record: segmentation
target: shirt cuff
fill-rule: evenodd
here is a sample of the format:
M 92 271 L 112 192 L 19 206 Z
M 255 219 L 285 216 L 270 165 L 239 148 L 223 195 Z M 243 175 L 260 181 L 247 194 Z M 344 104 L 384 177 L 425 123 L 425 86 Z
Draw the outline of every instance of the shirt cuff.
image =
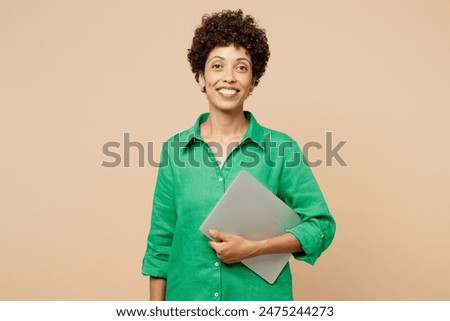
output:
M 297 253 L 293 253 L 294 258 L 298 260 L 304 261 L 312 265 L 313 265 L 322 253 L 322 247 L 324 234 L 314 226 L 310 224 L 304 223 L 290 229 L 286 230 L 287 233 L 291 233 L 297 238 L 300 243 L 302 247 L 302 252 Z
M 155 277 L 162 278 L 167 278 L 167 266 L 168 262 L 157 258 L 155 257 L 144 257 L 142 265 L 142 269 L 141 271 L 142 275 Z

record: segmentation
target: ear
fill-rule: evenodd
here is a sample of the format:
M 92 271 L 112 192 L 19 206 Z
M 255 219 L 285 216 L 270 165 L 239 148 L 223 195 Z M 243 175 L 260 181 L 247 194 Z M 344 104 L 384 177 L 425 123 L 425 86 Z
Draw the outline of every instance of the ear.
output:
M 255 77 L 253 77 L 252 82 L 251 88 L 250 89 L 250 93 L 251 91 L 252 93 L 255 88 L 257 84 L 257 81 Z
M 205 87 L 205 82 L 204 75 L 203 73 L 199 73 L 198 80 L 198 82 L 201 88 Z

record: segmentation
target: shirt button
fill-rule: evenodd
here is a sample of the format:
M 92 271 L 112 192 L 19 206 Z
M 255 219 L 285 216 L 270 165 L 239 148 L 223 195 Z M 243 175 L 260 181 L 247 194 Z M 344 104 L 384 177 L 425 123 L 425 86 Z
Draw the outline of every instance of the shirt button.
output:
M 216 291 L 214 294 L 214 297 L 218 297 L 219 295 L 218 291 L 217 293 Z
M 218 267 L 220 265 L 219 262 L 215 262 L 215 266 Z
M 322 238 L 324 238 L 324 234 L 322 232 L 320 236 Z
M 222 176 L 221 178 L 220 176 L 218 180 L 220 181 L 218 182 L 220 182 L 224 181 L 223 180 Z

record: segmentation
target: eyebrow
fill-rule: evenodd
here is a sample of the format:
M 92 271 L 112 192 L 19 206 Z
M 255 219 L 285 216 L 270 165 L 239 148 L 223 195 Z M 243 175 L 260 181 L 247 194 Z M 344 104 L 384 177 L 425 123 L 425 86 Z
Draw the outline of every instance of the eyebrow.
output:
M 240 61 L 244 60 L 248 62 L 251 66 L 252 65 L 251 61 L 247 58 L 243 57 L 236 59 L 236 61 Z M 216 55 L 216 56 L 211 57 L 207 62 L 208 63 L 215 58 L 218 58 L 222 60 L 225 60 L 225 58 L 221 56 Z

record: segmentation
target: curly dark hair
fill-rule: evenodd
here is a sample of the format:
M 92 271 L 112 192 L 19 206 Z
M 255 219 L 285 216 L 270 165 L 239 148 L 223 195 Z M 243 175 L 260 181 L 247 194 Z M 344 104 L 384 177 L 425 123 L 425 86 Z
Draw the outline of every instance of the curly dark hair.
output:
M 244 15 L 241 9 L 234 11 L 230 10 L 226 10 L 208 15 L 202 16 L 202 24 L 196 29 L 192 44 L 187 56 L 190 63 L 192 72 L 195 74 L 195 78 L 198 83 L 199 75 L 204 73 L 205 64 L 210 51 L 217 47 L 225 47 L 231 45 L 244 48 L 250 55 L 252 62 L 252 73 L 255 80 L 255 87 L 264 73 L 270 56 L 270 52 L 265 30 L 259 27 L 253 17 L 249 15 Z

